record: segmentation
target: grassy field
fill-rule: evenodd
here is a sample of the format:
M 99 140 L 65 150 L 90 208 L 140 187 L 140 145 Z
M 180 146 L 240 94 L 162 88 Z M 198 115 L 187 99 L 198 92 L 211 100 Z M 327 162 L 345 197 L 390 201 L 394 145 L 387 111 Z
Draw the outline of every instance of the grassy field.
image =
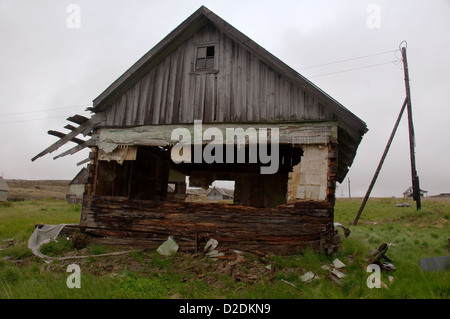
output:
M 62 201 L 49 199 L 0 204 L 0 298 L 188 298 L 415 298 L 450 299 L 450 270 L 438 272 L 423 272 L 419 267 L 419 260 L 426 257 L 450 255 L 448 244 L 450 233 L 450 202 L 423 201 L 421 211 L 416 211 L 414 207 L 400 208 L 394 205 L 404 200 L 392 199 L 370 199 L 357 226 L 349 226 L 352 234 L 347 238 L 342 237 L 342 250 L 334 257 L 307 251 L 302 254 L 287 256 L 259 256 L 244 253 L 240 258 L 236 253 L 227 253 L 224 258 L 216 260 L 206 257 L 180 252 L 170 257 L 163 257 L 154 251 L 136 251 L 126 255 L 103 257 L 94 256 L 118 249 L 114 247 L 90 245 L 86 247 L 75 249 L 71 240 L 62 239 L 43 247 L 41 251 L 50 256 L 77 255 L 93 255 L 85 259 L 46 262 L 34 256 L 27 248 L 27 241 L 37 223 L 47 224 L 74 223 L 79 222 L 80 205 L 71 205 Z M 366 270 L 368 263 L 367 253 L 378 247 L 381 243 L 389 243 L 387 255 L 392 258 L 396 270 L 389 273 L 382 272 L 381 279 L 387 287 L 368 289 L 366 282 L 369 274 Z M 334 220 L 347 226 L 351 224 L 362 200 L 337 200 Z M 69 289 L 65 283 L 68 277 L 67 266 L 72 263 L 79 264 L 81 271 L 81 289 Z M 347 266 L 342 270 L 347 277 L 337 281 L 332 280 L 330 272 L 321 267 L 331 263 L 337 257 Z M 303 283 L 300 277 L 311 270 L 318 278 L 309 283 Z M 8 247 L 8 239 L 14 239 L 14 245 Z M 389 275 L 394 278 L 391 284 L 388 279 Z

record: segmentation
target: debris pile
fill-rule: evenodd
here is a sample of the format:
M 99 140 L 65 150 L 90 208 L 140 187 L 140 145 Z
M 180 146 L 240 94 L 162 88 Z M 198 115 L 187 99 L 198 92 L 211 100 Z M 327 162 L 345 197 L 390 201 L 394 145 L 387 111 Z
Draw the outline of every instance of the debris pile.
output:
M 332 264 L 322 266 L 322 269 L 326 270 L 330 272 L 330 276 L 333 281 L 338 282 L 346 276 L 346 275 L 343 271 L 343 270 L 346 266 L 343 262 L 336 258 L 332 263 Z
M 396 270 L 395 266 L 391 263 L 392 259 L 387 256 L 386 253 L 388 249 L 388 245 L 387 243 L 383 243 L 378 247 L 379 248 L 372 251 L 368 254 L 371 258 L 370 260 L 370 264 L 375 264 L 379 265 L 381 270 L 383 271 L 387 271 L 387 272 Z M 381 259 L 388 261 L 389 262 L 382 262 Z

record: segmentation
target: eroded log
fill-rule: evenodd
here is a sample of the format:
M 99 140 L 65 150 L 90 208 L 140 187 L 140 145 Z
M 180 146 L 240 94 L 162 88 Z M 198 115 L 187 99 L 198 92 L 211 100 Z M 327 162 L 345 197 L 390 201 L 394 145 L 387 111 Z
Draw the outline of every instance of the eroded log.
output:
M 214 203 L 162 202 L 154 201 L 132 200 L 123 197 L 103 196 L 84 196 L 80 226 L 83 231 L 90 234 L 103 237 L 119 238 L 128 244 L 135 243 L 140 246 L 152 248 L 159 246 L 170 234 L 179 244 L 182 251 L 197 251 L 211 238 L 218 240 L 222 249 L 226 248 L 252 251 L 257 250 L 266 252 L 285 253 L 294 253 L 310 247 L 318 251 L 333 252 L 337 247 L 335 239 L 336 234 L 333 227 L 333 204 L 328 202 L 305 202 L 279 206 L 275 208 L 257 208 Z

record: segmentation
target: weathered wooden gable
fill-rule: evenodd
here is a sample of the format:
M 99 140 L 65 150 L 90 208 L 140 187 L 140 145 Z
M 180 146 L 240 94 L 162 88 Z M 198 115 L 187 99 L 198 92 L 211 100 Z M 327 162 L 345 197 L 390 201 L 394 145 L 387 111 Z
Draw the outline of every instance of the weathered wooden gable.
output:
M 262 59 L 217 28 L 210 22 L 203 27 L 171 52 L 149 71 L 106 109 L 106 126 L 133 126 L 161 124 L 193 123 L 194 120 L 202 120 L 206 123 L 219 122 L 269 122 L 288 121 L 295 122 L 307 120 L 333 120 L 333 113 L 283 74 L 271 67 Z M 216 69 L 195 71 L 196 48 L 202 44 L 215 45 Z

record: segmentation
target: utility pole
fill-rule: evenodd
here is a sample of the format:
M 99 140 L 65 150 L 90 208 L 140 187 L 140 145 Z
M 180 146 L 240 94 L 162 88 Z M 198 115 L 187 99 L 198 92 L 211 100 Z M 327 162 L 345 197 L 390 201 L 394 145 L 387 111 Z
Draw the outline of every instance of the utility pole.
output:
M 367 202 L 371 192 L 374 186 L 382 167 L 389 150 L 398 127 L 405 109 L 406 108 L 407 100 L 405 99 L 393 129 L 391 133 L 390 137 L 386 146 L 384 152 L 372 179 L 372 180 L 366 193 L 362 203 L 356 216 L 353 222 L 353 225 L 357 225 L 357 223 Z
M 376 181 L 390 147 L 405 109 L 407 108 L 408 118 L 410 149 L 411 169 L 413 198 L 416 202 L 417 210 L 421 210 L 421 202 L 419 180 L 416 169 L 415 152 L 415 139 L 413 122 L 412 117 L 412 111 L 410 90 L 409 81 L 409 76 L 406 52 L 406 47 L 401 47 L 402 54 L 405 80 L 406 96 L 403 104 L 383 154 L 378 166 L 367 191 L 359 210 L 352 224 L 356 226 L 359 219 L 365 206 Z M 401 46 L 403 42 L 399 45 Z
M 415 151 L 415 138 L 412 114 L 411 96 L 410 89 L 409 72 L 408 68 L 406 50 L 406 45 L 402 49 L 402 55 L 404 72 L 405 82 L 406 96 L 407 106 L 408 120 L 409 132 L 410 150 L 411 172 L 412 181 L 413 197 L 414 201 L 416 201 L 416 206 L 417 210 L 421 210 L 421 200 L 419 179 L 416 168 Z

